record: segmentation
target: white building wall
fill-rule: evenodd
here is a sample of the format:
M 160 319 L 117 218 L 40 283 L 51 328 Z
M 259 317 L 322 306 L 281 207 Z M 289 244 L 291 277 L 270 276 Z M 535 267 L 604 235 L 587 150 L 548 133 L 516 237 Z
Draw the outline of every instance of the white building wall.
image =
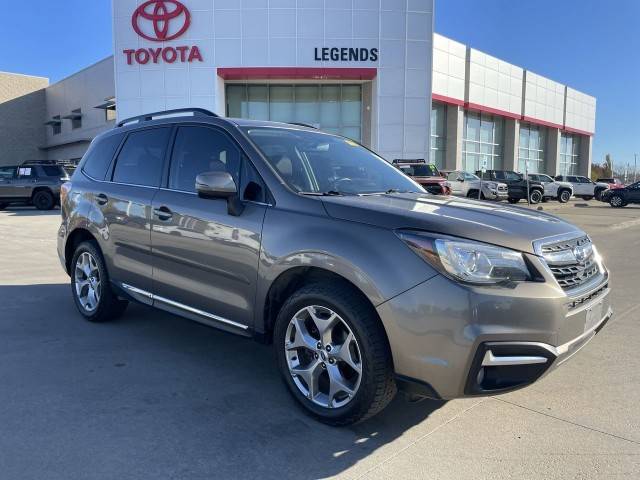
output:
M 433 27 L 433 0 L 181 0 L 191 13 L 191 26 L 180 38 L 166 42 L 155 42 L 139 37 L 132 27 L 132 15 L 142 0 L 113 0 L 115 68 L 118 119 L 155 111 L 184 107 L 204 107 L 220 114 L 225 114 L 224 85 L 217 76 L 218 67 L 365 67 L 377 69 L 377 77 L 373 82 L 372 115 L 372 147 L 388 158 L 412 157 L 426 158 L 429 151 L 429 131 L 431 92 L 431 59 Z M 202 53 L 203 62 L 128 64 L 124 49 L 153 48 L 196 44 Z M 317 47 L 378 48 L 378 61 L 316 61 L 314 53 Z
M 463 44 L 434 33 L 433 64 L 433 94 L 443 96 L 463 102 L 465 101 L 465 80 L 466 46 Z
M 524 73 L 523 69 L 474 49 L 469 49 L 469 66 L 468 93 L 467 102 L 520 116 L 522 108 L 522 85 Z
M 565 87 L 564 85 L 526 70 L 525 79 L 525 96 L 523 116 L 530 119 L 540 120 L 558 126 L 563 126 L 564 118 Z
M 595 132 L 595 126 L 596 99 L 593 97 L 568 87 L 566 87 L 565 127 L 585 132 Z

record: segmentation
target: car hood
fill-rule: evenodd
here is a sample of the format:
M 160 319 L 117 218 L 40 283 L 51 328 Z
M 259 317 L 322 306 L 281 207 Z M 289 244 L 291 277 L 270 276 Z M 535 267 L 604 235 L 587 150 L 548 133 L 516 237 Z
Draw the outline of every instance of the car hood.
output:
M 324 197 L 322 200 L 329 216 L 338 219 L 368 224 L 391 229 L 414 229 L 475 240 L 527 252 L 534 253 L 533 242 L 543 238 L 566 234 L 585 235 L 579 228 L 556 217 L 545 213 L 517 207 L 452 197 L 445 197 L 416 193 Z

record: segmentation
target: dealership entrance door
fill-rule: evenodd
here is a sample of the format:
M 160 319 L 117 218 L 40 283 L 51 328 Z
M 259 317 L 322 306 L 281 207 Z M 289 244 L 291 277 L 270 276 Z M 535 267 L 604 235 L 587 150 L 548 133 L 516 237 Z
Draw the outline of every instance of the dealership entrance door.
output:
M 243 84 L 226 84 L 226 113 L 228 117 L 275 121 L 279 122 L 308 124 L 327 132 L 346 136 L 367 145 L 371 143 L 370 123 L 370 86 L 366 84 Z

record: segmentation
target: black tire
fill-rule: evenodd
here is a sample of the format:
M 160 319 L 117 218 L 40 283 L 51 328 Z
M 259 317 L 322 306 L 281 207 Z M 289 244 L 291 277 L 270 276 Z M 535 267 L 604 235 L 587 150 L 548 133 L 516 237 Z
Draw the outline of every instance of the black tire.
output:
M 98 323 L 104 322 L 118 318 L 123 314 L 127 307 L 129 302 L 118 298 L 111 288 L 109 277 L 102 255 L 97 245 L 93 240 L 80 243 L 74 252 L 70 266 L 71 286 L 73 299 L 78 310 L 86 320 Z M 101 287 L 100 297 L 96 308 L 89 312 L 82 304 L 78 296 L 76 288 L 76 277 L 75 272 L 78 259 L 86 251 L 94 258 L 98 268 Z
M 4 210 L 8 205 L 7 203 L 0 203 L 0 211 Z
M 519 198 L 509 197 L 508 200 L 509 203 L 512 204 L 517 204 L 520 200 Z
M 595 199 L 599 201 L 602 201 L 602 193 L 606 190 L 602 189 L 600 189 L 595 191 Z
M 342 282 L 335 283 L 312 283 L 302 287 L 287 300 L 280 310 L 274 328 L 274 345 L 278 366 L 284 380 L 292 394 L 307 412 L 320 421 L 329 425 L 340 426 L 361 422 L 383 410 L 394 397 L 397 391 L 394 376 L 391 353 L 384 329 L 373 307 L 353 290 L 351 286 Z M 362 374 L 359 387 L 354 396 L 346 405 L 338 408 L 328 408 L 315 404 L 304 395 L 295 384 L 289 369 L 284 346 L 289 323 L 296 313 L 307 306 L 318 306 L 330 309 L 338 314 L 348 326 L 355 337 L 361 353 Z
M 589 201 L 593 199 L 595 197 L 591 196 L 585 196 L 582 198 L 586 201 Z
M 615 194 L 610 196 L 609 201 L 610 205 L 614 208 L 621 208 L 627 205 L 626 204 L 624 200 L 624 199 L 621 195 Z
M 560 190 L 558 197 L 558 201 L 561 203 L 568 203 L 571 197 L 571 192 L 568 190 L 562 190 L 561 192 Z
M 478 199 L 478 190 L 470 190 L 467 194 L 467 198 L 472 199 Z
M 35 207 L 39 210 L 50 210 L 54 208 L 55 204 L 55 200 L 53 195 L 50 191 L 44 190 L 40 190 L 35 193 L 32 198 L 32 202 Z
M 548 203 L 549 199 L 549 197 L 543 197 L 541 201 L 543 202 L 541 203 Z
M 529 199 L 531 204 L 537 204 L 541 202 L 543 197 L 543 193 L 539 190 L 538 189 L 534 189 L 530 191 L 529 195 Z

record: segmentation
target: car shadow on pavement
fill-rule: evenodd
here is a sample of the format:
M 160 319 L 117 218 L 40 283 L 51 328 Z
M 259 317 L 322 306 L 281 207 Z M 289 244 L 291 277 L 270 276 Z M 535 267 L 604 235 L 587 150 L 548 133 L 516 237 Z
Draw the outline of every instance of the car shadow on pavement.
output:
M 57 207 L 51 210 L 39 210 L 33 207 L 12 207 L 10 206 L 0 211 L 0 213 L 3 212 L 9 216 L 22 216 L 26 217 L 37 216 L 60 216 L 60 209 Z
M 277 372 L 272 348 L 143 306 L 131 305 L 121 320 L 98 325 L 84 321 L 75 309 L 68 284 L 43 285 L 0 286 L 0 410 L 2 469 L 8 478 L 280 478 L 314 479 L 338 475 L 398 438 L 442 406 L 445 402 L 427 401 L 409 404 L 400 394 L 384 412 L 369 421 L 347 428 L 331 428 L 309 418 L 289 395 Z

